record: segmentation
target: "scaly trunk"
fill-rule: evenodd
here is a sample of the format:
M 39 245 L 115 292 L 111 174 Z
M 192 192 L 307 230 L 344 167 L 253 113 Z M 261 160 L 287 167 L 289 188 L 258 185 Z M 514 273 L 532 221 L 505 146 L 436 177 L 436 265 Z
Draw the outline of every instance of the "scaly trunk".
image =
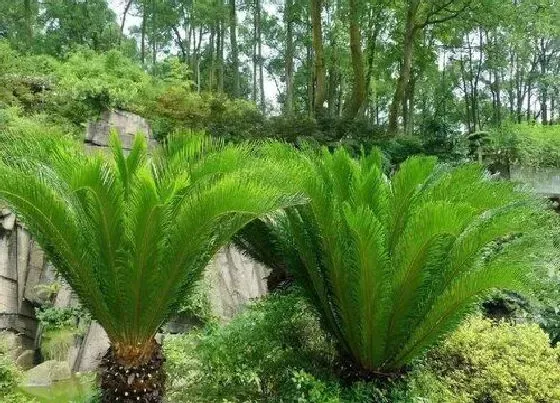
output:
M 313 103 L 315 115 L 318 116 L 322 115 L 324 102 L 326 93 L 326 73 L 324 57 L 322 30 L 322 20 L 321 16 L 322 8 L 322 0 L 311 0 L 312 41 L 314 54 L 314 74 L 315 82 L 314 101 Z
M 140 350 L 133 348 L 119 348 L 119 346 L 112 345 L 101 361 L 99 370 L 101 382 L 101 403 L 107 403 L 121 402 L 128 403 L 161 403 L 163 399 L 166 376 L 163 366 L 165 360 L 161 346 L 152 340 L 144 349 Z

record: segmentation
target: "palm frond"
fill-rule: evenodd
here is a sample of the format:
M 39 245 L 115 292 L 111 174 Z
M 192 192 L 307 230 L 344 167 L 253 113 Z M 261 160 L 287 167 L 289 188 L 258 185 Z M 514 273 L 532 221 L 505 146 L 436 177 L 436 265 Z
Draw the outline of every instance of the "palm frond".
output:
M 305 152 L 300 158 L 298 177 L 306 178 L 301 183 L 310 204 L 290 208 L 286 213 L 287 220 L 261 220 L 258 231 L 242 230 L 237 237 L 239 246 L 261 261 L 275 259 L 300 281 L 320 315 L 324 326 L 336 338 L 344 353 L 351 356 L 364 369 L 384 372 L 397 371 L 427 349 L 460 321 L 478 299 L 494 288 L 522 289 L 526 281 L 525 274 L 536 263 L 531 250 L 538 245 L 533 241 L 543 220 L 534 220 L 541 213 L 530 197 L 515 190 L 514 184 L 489 180 L 481 166 L 469 165 L 455 167 L 440 165 L 431 157 L 413 157 L 406 161 L 392 178 L 384 174 L 378 151 L 353 159 L 342 149 L 331 152 L 324 150 L 320 153 Z M 256 238 L 269 236 L 269 243 Z

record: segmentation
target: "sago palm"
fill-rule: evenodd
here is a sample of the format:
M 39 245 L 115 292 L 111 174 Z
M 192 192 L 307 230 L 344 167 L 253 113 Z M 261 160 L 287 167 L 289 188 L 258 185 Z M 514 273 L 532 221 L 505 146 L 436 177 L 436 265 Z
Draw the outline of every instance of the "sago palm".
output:
M 474 165 L 454 167 L 438 166 L 434 157 L 413 157 L 406 161 L 391 179 L 383 174 L 381 155 L 377 152 L 354 160 L 343 149 L 331 153 L 324 150 L 319 155 L 307 153 L 300 156 L 300 176 L 309 204 L 292 207 L 267 219 L 254 221 L 236 236 L 236 243 L 250 255 L 274 268 L 286 269 L 300 281 L 319 313 L 325 327 L 337 340 L 343 355 L 351 360 L 360 372 L 389 374 L 398 372 L 446 333 L 454 328 L 478 298 L 495 288 L 522 289 L 531 258 L 532 232 L 538 225 L 538 211 L 528 197 L 516 191 L 511 183 L 487 180 L 481 167 Z
M 274 164 L 268 164 L 265 159 L 256 160 L 250 147 L 228 147 L 201 135 L 193 134 L 173 137 L 149 156 L 144 136 L 137 136 L 129 154 L 125 155 L 116 134 L 111 137 L 111 155 L 86 156 L 78 144 L 61 136 L 26 133 L 0 136 L 0 197 L 16 211 L 57 269 L 79 297 L 81 302 L 106 331 L 110 340 L 110 348 L 102 362 L 101 383 L 103 402 L 126 401 L 156 402 L 162 399 L 165 378 L 161 348 L 154 339 L 158 329 L 177 305 L 179 297 L 185 295 L 217 250 L 227 242 L 233 234 L 252 219 L 297 201 L 298 196 L 286 197 L 278 186 L 272 186 L 275 176 L 285 174 Z M 271 181 L 260 180 L 264 171 Z

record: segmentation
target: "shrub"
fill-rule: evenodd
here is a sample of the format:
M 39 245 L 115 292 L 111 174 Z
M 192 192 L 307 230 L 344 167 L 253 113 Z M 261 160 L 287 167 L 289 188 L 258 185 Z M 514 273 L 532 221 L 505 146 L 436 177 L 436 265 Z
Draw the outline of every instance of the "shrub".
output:
M 294 391 L 294 373 L 302 371 L 320 373 L 330 366 L 335 354 L 331 344 L 325 339 L 311 310 L 297 294 L 288 293 L 284 295 L 272 295 L 255 304 L 232 320 L 227 326 L 217 326 L 182 336 L 170 336 L 166 339 L 165 348 L 169 378 L 168 397 L 174 402 L 231 401 L 270 401 Z
M 548 336 L 535 324 L 514 325 L 503 322 L 496 324 L 489 320 L 474 316 L 464 324 L 436 349 L 430 353 L 424 368 L 419 369 L 413 376 L 409 385 L 411 395 L 429 402 L 478 402 L 499 403 L 544 402 L 560 401 L 560 348 L 551 348 Z
M 492 130 L 489 134 L 490 142 L 489 151 L 494 159 L 515 163 L 528 166 L 542 167 L 547 166 L 560 167 L 560 126 L 556 125 L 549 126 L 534 124 L 508 124 L 500 128 Z
M 14 360 L 11 356 L 5 334 L 0 333 L 0 400 L 4 403 L 34 403 L 34 400 L 23 395 L 23 394 L 16 390 L 18 383 L 21 377 L 21 372 L 16 368 Z

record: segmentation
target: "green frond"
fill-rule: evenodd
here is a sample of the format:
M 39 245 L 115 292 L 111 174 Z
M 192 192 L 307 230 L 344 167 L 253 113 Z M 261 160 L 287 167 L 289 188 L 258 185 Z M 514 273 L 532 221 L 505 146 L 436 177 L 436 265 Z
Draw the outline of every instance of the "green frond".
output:
M 183 293 L 188 292 L 214 254 L 240 229 L 252 220 L 306 201 L 296 186 L 286 184 L 283 176 L 295 170 L 296 160 L 285 162 L 281 167 L 276 160 L 260 155 L 259 145 L 227 146 L 200 133 L 176 133 L 148 156 L 146 138 L 137 135 L 129 154 L 125 153 L 116 132 L 110 138 L 111 155 L 86 155 L 77 144 L 61 135 L 34 133 L 0 135 L 0 198 L 11 206 L 26 224 L 61 274 L 75 291 L 83 304 L 106 330 L 112 342 L 134 346 L 149 343 L 161 325 L 173 311 Z
M 310 300 L 316 307 L 325 328 L 336 338 L 344 353 L 351 356 L 363 369 L 384 372 L 398 371 L 456 326 L 477 300 L 495 288 L 523 289 L 527 273 L 535 264 L 535 235 L 543 221 L 536 220 L 538 208 L 529 196 L 516 191 L 512 183 L 491 181 L 479 165 L 450 166 L 440 165 L 431 157 L 413 157 L 406 161 L 392 178 L 384 174 L 379 151 L 353 159 L 341 148 L 331 153 L 325 149 L 319 153 L 308 151 L 302 153 L 294 181 L 300 182 L 310 204 L 292 207 L 285 214 L 286 219 L 262 220 L 256 231 L 242 230 L 237 244 L 261 261 L 274 259 L 289 270 L 305 289 Z M 265 236 L 271 241 L 265 242 L 257 238 Z

